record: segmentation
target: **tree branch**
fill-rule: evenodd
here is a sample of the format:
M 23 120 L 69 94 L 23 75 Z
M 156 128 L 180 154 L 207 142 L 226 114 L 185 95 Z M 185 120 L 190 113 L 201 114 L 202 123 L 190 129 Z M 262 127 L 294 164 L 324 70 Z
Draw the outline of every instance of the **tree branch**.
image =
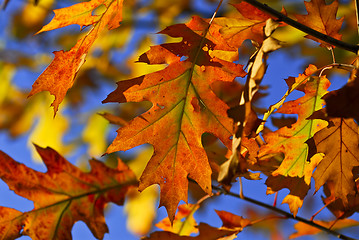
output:
M 326 232 L 340 239 L 351 240 L 355 240 L 355 239 L 342 234 L 330 229 L 320 225 L 314 222 L 301 217 L 295 216 L 292 215 L 292 214 L 280 209 L 276 207 L 259 201 L 245 196 L 240 197 L 239 195 L 232 192 L 228 192 L 224 190 L 220 187 L 212 185 L 212 188 L 221 192 L 226 195 L 227 195 L 241 199 L 254 204 L 268 209 L 278 213 L 286 217 L 297 221 L 302 222 Z
M 277 11 L 265 4 L 263 4 L 255 0 L 242 0 L 261 10 L 275 17 L 293 27 L 299 30 L 319 39 L 327 43 L 337 47 L 354 53 L 357 54 L 358 50 L 359 50 L 359 46 L 351 44 L 338 40 L 327 35 L 317 31 L 290 18 L 280 12 Z

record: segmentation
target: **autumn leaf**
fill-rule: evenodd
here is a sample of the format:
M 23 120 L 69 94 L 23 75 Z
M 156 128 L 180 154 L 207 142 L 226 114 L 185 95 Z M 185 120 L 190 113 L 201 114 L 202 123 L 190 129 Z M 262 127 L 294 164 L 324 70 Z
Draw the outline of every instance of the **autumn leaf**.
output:
M 66 160 L 54 150 L 50 148 L 42 148 L 36 145 L 35 146 L 38 152 L 42 158 L 48 170 L 46 173 L 38 172 L 25 166 L 24 164 L 20 164 L 4 153 L 0 151 L 0 177 L 15 193 L 28 199 L 34 202 L 34 210 L 20 214 L 12 210 L 2 209 L 2 217 L 5 213 L 8 215 L 5 220 L 0 218 L 0 231 L 11 222 L 15 223 L 21 218 L 22 234 L 29 236 L 34 240 L 57 239 L 62 240 L 72 239 L 71 234 L 71 230 L 75 222 L 80 220 L 86 223 L 95 237 L 101 239 L 108 230 L 103 213 L 105 205 L 109 202 L 113 202 L 117 204 L 122 204 L 126 193 L 131 187 L 137 185 L 137 181 L 135 175 L 127 167 L 124 163 L 119 162 L 117 169 L 113 169 L 109 168 L 99 161 L 95 160 L 90 160 L 91 171 L 86 174 Z M 12 239 L 11 235 L 1 235 L 6 239 Z M 15 234 L 13 229 L 6 234 Z
M 214 22 L 223 27 L 220 29 L 220 33 L 230 46 L 238 48 L 242 45 L 243 41 L 248 39 L 253 40 L 259 44 L 263 42 L 264 38 L 263 29 L 266 24 L 267 19 L 273 18 L 268 14 L 260 10 L 246 2 L 241 2 L 241 3 L 233 5 L 237 10 L 240 14 L 238 14 L 234 17 L 220 17 L 215 19 Z M 284 9 L 281 13 L 285 13 Z
M 33 84 L 29 97 L 42 91 L 48 91 L 55 96 L 54 102 L 50 105 L 54 107 L 54 114 L 56 115 L 59 105 L 63 100 L 67 92 L 73 85 L 77 74 L 79 70 L 84 63 L 87 55 L 94 41 L 99 37 L 100 33 L 106 29 L 110 30 L 119 27 L 120 23 L 122 20 L 122 0 L 91 0 L 93 1 L 79 3 L 69 7 L 55 10 L 55 16 L 50 23 L 42 28 L 38 33 L 44 32 L 74 24 L 80 25 L 82 28 L 86 26 L 93 25 L 93 28 L 77 42 L 75 46 L 68 51 L 54 51 L 55 57 L 51 63 Z M 106 9 L 101 15 L 92 15 L 92 12 L 101 5 L 105 5 Z
M 119 129 L 117 136 L 106 152 L 124 151 L 145 143 L 150 143 L 154 148 L 154 154 L 147 165 L 140 179 L 140 191 L 153 184 L 159 184 L 161 188 L 161 195 L 160 206 L 165 206 L 169 215 L 170 220 L 173 221 L 179 200 L 187 201 L 188 187 L 187 176 L 196 181 L 207 194 L 211 194 L 211 171 L 205 151 L 201 143 L 201 135 L 206 132 L 212 133 L 217 137 L 228 147 L 230 146 L 230 138 L 232 130 L 232 121 L 227 116 L 226 110 L 230 108 L 211 91 L 210 84 L 216 81 L 233 81 L 235 77 L 245 75 L 242 66 L 223 60 L 222 52 L 229 52 L 236 55 L 237 49 L 228 47 L 224 42 L 219 33 L 219 26 L 212 24 L 207 34 L 208 23 L 199 17 L 193 17 L 189 23 L 174 25 L 159 32 L 174 37 L 182 37 L 183 41 L 175 43 L 168 43 L 151 47 L 149 51 L 140 56 L 139 61 L 151 64 L 169 64 L 165 69 L 136 78 L 118 82 L 118 88 L 106 98 L 103 102 L 132 102 L 151 101 L 153 105 L 151 109 L 133 120 L 126 126 Z
M 268 54 L 281 48 L 281 42 L 270 36 L 280 24 L 269 18 L 266 22 L 266 24 L 263 30 L 265 38 L 262 44 L 252 56 L 248 63 L 248 73 L 246 83 L 243 91 L 241 94 L 241 99 L 238 105 L 228 110 L 227 113 L 234 121 L 235 128 L 232 143 L 232 151 L 231 155 L 227 161 L 221 165 L 218 181 L 224 184 L 228 185 L 231 183 L 232 179 L 239 175 L 247 174 L 247 161 L 241 156 L 242 152 L 242 138 L 248 137 L 253 132 L 255 132 L 257 128 L 261 123 L 256 114 L 252 109 L 252 100 L 254 96 L 259 90 L 259 86 L 266 72 Z
M 359 212 L 359 194 L 357 193 L 354 195 L 348 195 L 348 204 L 344 204 L 342 199 L 335 197 L 335 184 L 332 182 L 327 182 L 323 187 L 324 194 L 328 197 L 324 198 L 322 195 L 323 204 L 324 203 L 334 216 L 338 219 L 348 218 L 356 212 Z M 356 181 L 356 187 L 358 191 L 359 189 L 359 181 Z
M 4 239 L 15 239 L 20 237 L 21 236 L 20 232 L 23 226 L 24 220 L 23 213 L 17 210 L 10 208 L 0 206 L 0 236 Z
M 311 174 L 315 167 L 314 160 L 311 162 L 307 162 L 308 150 L 308 146 L 304 143 L 315 134 L 314 133 L 325 127 L 326 122 L 321 120 L 307 120 L 306 118 L 310 116 L 312 112 L 321 109 L 324 103 L 321 98 L 325 93 L 330 84 L 329 80 L 325 76 L 321 77 L 309 77 L 305 84 L 296 88 L 306 94 L 297 100 L 286 102 L 275 112 L 286 114 L 298 114 L 298 120 L 289 127 L 286 126 L 274 132 L 270 132 L 263 135 L 266 144 L 262 146 L 258 154 L 259 158 L 280 152 L 284 154 L 284 158 L 280 166 L 268 178 L 266 182 L 267 186 L 273 190 L 277 191 L 283 188 L 289 188 L 291 196 L 287 196 L 283 201 L 288 203 L 292 212 L 296 215 L 298 208 L 302 206 L 303 200 L 306 195 L 310 185 Z M 297 78 L 289 78 L 288 82 L 289 89 L 296 82 L 301 82 L 307 75 L 301 75 Z M 295 81 L 294 83 L 289 80 Z
M 351 119 L 334 118 L 329 121 L 329 125 L 325 128 L 318 132 L 310 139 L 307 142 L 309 149 L 308 159 L 317 153 L 321 153 L 325 154 L 324 158 L 319 163 L 313 175 L 316 191 L 318 191 L 320 187 L 328 181 L 333 182 L 334 186 L 334 196 L 343 200 L 344 205 L 348 205 L 348 195 L 354 195 L 357 191 L 355 184 L 353 173 L 353 168 L 359 166 L 359 144 L 358 125 Z
M 236 230 L 239 232 L 241 231 L 246 227 L 252 225 L 251 221 L 240 216 L 230 213 L 230 212 L 215 210 L 217 214 L 220 218 L 223 224 L 223 226 L 222 227 L 227 229 Z
M 304 1 L 304 3 L 308 13 L 307 15 L 303 15 L 295 14 L 298 22 L 303 24 L 311 28 L 336 39 L 341 40 L 342 35 L 338 33 L 341 28 L 344 18 L 338 19 L 336 17 L 337 12 L 338 8 L 338 4 L 339 4 L 337 0 L 334 1 L 330 4 L 328 6 L 324 0 L 313 0 L 309 2 Z M 329 45 L 323 41 L 316 38 L 310 35 L 308 35 L 305 37 L 321 43 L 320 45 L 324 47 L 335 47 L 330 45 Z
M 270 106 L 267 112 L 264 113 L 263 120 L 262 124 L 258 127 L 257 132 L 257 134 L 261 132 L 263 130 L 265 122 L 266 122 L 271 114 L 281 107 L 289 95 L 307 81 L 314 73 L 318 71 L 317 67 L 315 65 L 311 64 L 305 69 L 305 70 L 303 74 L 299 74 L 298 78 L 293 77 L 289 77 L 289 78 L 285 80 L 288 86 L 288 90 L 278 102 Z

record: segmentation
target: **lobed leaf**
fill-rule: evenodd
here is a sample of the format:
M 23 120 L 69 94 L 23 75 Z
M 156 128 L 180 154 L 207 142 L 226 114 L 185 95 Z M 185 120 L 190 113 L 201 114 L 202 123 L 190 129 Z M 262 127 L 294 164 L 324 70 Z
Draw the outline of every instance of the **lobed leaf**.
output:
M 73 24 L 77 24 L 82 27 L 84 26 L 93 25 L 93 28 L 77 42 L 75 46 L 68 51 L 54 51 L 55 58 L 51 63 L 33 84 L 29 97 L 37 93 L 44 91 L 48 91 L 55 96 L 54 102 L 50 105 L 54 107 L 54 114 L 56 115 L 59 105 L 63 100 L 67 92 L 73 85 L 77 74 L 79 70 L 84 63 L 87 55 L 94 41 L 99 37 L 100 33 L 106 29 L 110 30 L 119 27 L 122 20 L 122 8 L 123 0 L 94 0 L 87 2 L 79 3 L 69 7 L 56 10 L 55 12 L 55 16 L 52 21 L 41 29 L 38 33 L 59 28 Z M 105 5 L 106 9 L 100 16 L 92 16 L 92 11 L 101 5 Z
M 302 15 L 296 14 L 297 21 L 320 32 L 336 39 L 341 40 L 342 35 L 338 33 L 341 28 L 344 18 L 338 19 L 337 20 L 336 16 L 338 9 L 338 4 L 339 4 L 338 0 L 333 1 L 331 4 L 327 5 L 324 0 L 312 0 L 309 2 L 304 1 L 304 3 L 308 13 L 307 15 Z M 321 46 L 326 47 L 335 47 L 329 45 L 323 41 L 320 40 L 310 35 L 308 35 L 305 37 L 314 40 L 320 43 Z
M 267 186 L 272 190 L 277 191 L 283 188 L 289 188 L 291 196 L 287 196 L 283 201 L 288 203 L 292 212 L 296 215 L 298 208 L 302 206 L 303 200 L 309 189 L 312 172 L 314 170 L 316 161 L 308 162 L 308 147 L 305 142 L 326 125 L 325 121 L 317 120 L 306 120 L 313 112 L 322 108 L 324 103 L 321 97 L 326 93 L 330 83 L 326 77 L 310 77 L 298 90 L 304 91 L 305 95 L 297 100 L 286 102 L 277 111 L 277 113 L 290 114 L 298 114 L 298 121 L 289 127 L 285 126 L 274 132 L 270 132 L 263 135 L 266 143 L 259 151 L 259 158 L 269 155 L 280 152 L 284 154 L 284 158 L 280 166 L 268 178 L 266 182 Z M 289 85 L 294 84 L 298 81 L 301 82 L 304 76 L 300 76 L 294 79 L 295 83 L 288 83 Z
M 229 148 L 233 121 L 228 117 L 226 112 L 229 107 L 215 95 L 211 89 L 211 83 L 218 81 L 232 82 L 236 76 L 245 76 L 242 66 L 223 60 L 223 52 L 231 52 L 237 55 L 237 49 L 227 46 L 219 33 L 220 26 L 213 24 L 209 27 L 206 21 L 198 17 L 193 17 L 189 23 L 171 26 L 159 32 L 174 37 L 182 37 L 183 41 L 175 43 L 167 43 L 152 47 L 147 52 L 140 56 L 139 61 L 151 64 L 169 64 L 165 69 L 136 78 L 118 82 L 118 88 L 106 98 L 103 102 L 134 102 L 149 101 L 153 104 L 150 110 L 134 119 L 127 125 L 119 129 L 117 137 L 109 147 L 107 153 L 127 150 L 142 144 L 148 143 L 154 146 L 154 154 L 147 165 L 140 179 L 140 191 L 153 184 L 159 184 L 161 188 L 161 195 L 160 206 L 165 206 L 168 212 L 170 220 L 173 221 L 179 200 L 187 201 L 188 187 L 187 177 L 195 180 L 207 194 L 211 194 L 211 171 L 205 151 L 201 143 L 201 137 L 203 133 L 208 132 L 213 134 L 221 140 Z
M 25 166 L 17 162 L 7 155 L 0 151 L 0 178 L 17 194 L 34 202 L 34 210 L 23 213 L 9 209 L 0 208 L 1 212 L 8 215 L 5 219 L 0 221 L 0 233 L 11 221 L 18 228 L 18 235 L 22 229 L 21 235 L 25 235 L 29 236 L 34 240 L 57 239 L 62 240 L 72 239 L 71 234 L 71 230 L 75 222 L 80 220 L 85 222 L 95 237 L 101 240 L 108 230 L 103 213 L 105 205 L 109 202 L 113 202 L 117 204 L 123 204 L 125 195 L 130 188 L 137 185 L 137 181 L 135 175 L 121 161 L 116 169 L 109 168 L 99 161 L 95 160 L 90 160 L 91 170 L 89 173 L 85 173 L 70 163 L 54 150 L 50 148 L 42 148 L 35 145 L 38 152 L 42 158 L 48 170 L 46 173 L 38 172 Z M 12 228 L 0 237 L 6 239 L 14 239 L 16 229 Z
M 333 188 L 334 188 L 333 194 L 334 196 L 343 200 L 344 206 L 348 206 L 348 195 L 355 195 L 357 192 L 353 171 L 354 168 L 359 166 L 359 143 L 358 126 L 353 119 L 334 118 L 330 120 L 329 125 L 325 128 L 315 134 L 312 138 L 307 141 L 309 148 L 309 153 L 308 158 L 317 153 L 323 153 L 325 156 L 318 165 L 313 175 L 316 190 L 329 181 L 334 184 Z

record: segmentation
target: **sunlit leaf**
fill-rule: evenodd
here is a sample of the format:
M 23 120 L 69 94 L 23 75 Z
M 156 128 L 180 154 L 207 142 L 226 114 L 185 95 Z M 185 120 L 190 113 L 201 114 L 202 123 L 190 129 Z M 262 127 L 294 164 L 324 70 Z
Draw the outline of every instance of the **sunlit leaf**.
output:
M 218 30 L 218 26 L 212 24 L 206 37 L 204 35 L 208 26 L 207 22 L 195 16 L 189 23 L 176 25 L 167 28 L 160 32 L 173 37 L 184 37 L 181 42 L 164 44 L 152 47 L 149 51 L 140 56 L 139 61 L 151 64 L 159 64 L 168 63 L 167 67 L 163 70 L 132 79 L 118 82 L 118 88 L 108 96 L 104 102 L 132 102 L 151 101 L 153 105 L 151 109 L 133 120 L 126 126 L 119 129 L 117 137 L 109 147 L 107 153 L 127 150 L 145 143 L 149 143 L 154 146 L 154 154 L 141 177 L 139 190 L 142 190 L 153 184 L 159 184 L 161 188 L 161 195 L 160 206 L 165 206 L 172 221 L 176 210 L 179 200 L 187 201 L 188 182 L 187 176 L 195 180 L 207 194 L 211 194 L 211 170 L 204 150 L 201 143 L 201 135 L 205 132 L 211 132 L 222 141 L 226 146 L 230 146 L 230 141 L 232 122 L 226 113 L 228 106 L 217 97 L 210 89 L 210 83 L 217 81 L 233 81 L 236 76 L 244 76 L 245 73 L 240 65 L 225 61 L 217 57 L 210 57 L 209 50 L 237 51 L 222 43 Z M 188 59 L 181 60 L 182 56 Z
M 134 174 L 127 167 L 124 163 L 119 162 L 117 169 L 113 169 L 109 168 L 99 161 L 95 160 L 90 160 L 91 170 L 89 173 L 85 173 L 70 163 L 54 150 L 50 148 L 35 147 L 42 158 L 48 170 L 46 173 L 38 172 L 17 162 L 3 152 L 0 152 L 0 178 L 8 184 L 9 188 L 17 194 L 26 198 L 34 202 L 34 209 L 21 215 L 13 210 L 8 210 L 9 217 L 7 217 L 5 222 L 1 222 L 2 227 L 12 221 L 16 225 L 19 218 L 21 219 L 22 235 L 30 236 L 34 240 L 57 239 L 62 240 L 72 239 L 71 234 L 71 230 L 75 222 L 80 220 L 85 222 L 95 237 L 101 239 L 108 230 L 103 213 L 105 205 L 109 202 L 113 202 L 117 204 L 122 204 L 126 193 L 132 186 L 136 186 L 137 182 Z M 10 239 L 12 235 L 5 234 L 14 234 L 14 230 L 11 230 L 0 237 Z

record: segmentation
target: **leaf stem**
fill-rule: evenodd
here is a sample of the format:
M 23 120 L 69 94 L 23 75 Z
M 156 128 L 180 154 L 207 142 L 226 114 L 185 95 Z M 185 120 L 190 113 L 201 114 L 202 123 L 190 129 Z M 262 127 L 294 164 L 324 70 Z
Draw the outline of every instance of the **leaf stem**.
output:
M 254 204 L 268 209 L 278 213 L 286 217 L 287 218 L 302 222 L 311 226 L 319 229 L 328 233 L 329 234 L 333 235 L 340 239 L 351 240 L 355 240 L 355 239 L 342 234 L 330 229 L 320 225 L 314 222 L 301 217 L 295 216 L 283 210 L 273 206 L 245 196 L 240 196 L 237 194 L 232 192 L 228 192 L 217 186 L 212 186 L 212 188 L 221 192 L 224 194 L 237 198 L 242 199 L 246 201 Z
M 261 10 L 273 16 L 274 17 L 278 18 L 278 20 L 282 21 L 295 28 L 310 35 L 323 41 L 331 45 L 333 45 L 337 47 L 354 53 L 357 54 L 358 50 L 359 50 L 359 46 L 351 44 L 338 40 L 327 35 L 317 31 L 290 18 L 265 4 L 263 4 L 255 0 L 244 0 L 244 1 Z

